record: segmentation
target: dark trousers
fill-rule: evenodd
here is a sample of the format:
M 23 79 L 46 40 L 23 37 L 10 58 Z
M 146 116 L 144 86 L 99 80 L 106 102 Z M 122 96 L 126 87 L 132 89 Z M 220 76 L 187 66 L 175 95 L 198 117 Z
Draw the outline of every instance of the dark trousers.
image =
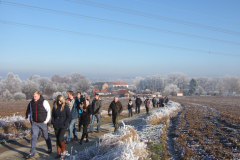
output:
M 129 117 L 132 117 L 132 109 L 128 109 L 129 113 Z
M 85 136 L 87 140 L 88 138 L 88 134 L 87 129 L 89 124 L 83 124 L 83 130 L 81 140 L 85 139 L 84 138 Z
M 136 109 L 135 113 L 140 113 L 140 105 L 136 105 Z
M 82 127 L 81 118 L 81 114 L 79 114 L 79 132 L 81 132 L 81 125 Z
M 155 107 L 155 103 L 153 103 L 153 107 Z
M 147 106 L 146 108 L 146 112 L 148 115 L 149 112 L 149 108 Z
M 48 149 L 52 149 L 52 145 L 51 140 L 48 134 L 48 128 L 47 124 L 40 123 L 34 122 L 32 122 L 31 131 L 32 140 L 31 141 L 31 149 L 30 154 L 34 155 L 36 150 L 37 138 L 39 133 L 39 129 L 41 129 L 42 133 L 47 145 Z
M 54 129 L 55 131 L 55 135 L 57 140 L 56 140 L 59 144 L 64 141 L 64 136 L 67 130 L 67 128 L 62 128 L 60 129 Z
M 112 120 L 115 130 L 114 128 L 114 132 L 118 130 L 118 122 L 119 116 L 112 116 Z

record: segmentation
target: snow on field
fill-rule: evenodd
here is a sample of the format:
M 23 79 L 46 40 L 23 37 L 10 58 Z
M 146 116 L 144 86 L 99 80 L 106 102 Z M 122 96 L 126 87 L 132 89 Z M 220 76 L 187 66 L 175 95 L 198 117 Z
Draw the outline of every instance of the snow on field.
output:
M 159 138 L 162 132 L 163 124 L 157 124 L 155 125 L 150 123 L 153 119 L 155 120 L 157 116 L 160 119 L 171 116 L 172 114 L 180 109 L 180 103 L 170 102 L 169 103 L 168 107 L 160 108 L 155 112 L 151 114 L 148 118 L 142 121 L 142 122 L 135 126 L 125 125 L 123 121 L 123 126 L 118 131 L 114 133 L 110 133 L 106 134 L 101 137 L 99 142 L 83 151 L 78 152 L 76 155 L 67 157 L 65 159 L 69 160 L 73 159 L 78 160 L 85 160 L 89 159 L 94 160 L 107 160 L 113 159 L 120 160 L 118 159 L 125 160 L 131 160 L 146 159 L 148 155 L 146 142 L 150 142 L 150 141 L 155 143 L 159 142 Z

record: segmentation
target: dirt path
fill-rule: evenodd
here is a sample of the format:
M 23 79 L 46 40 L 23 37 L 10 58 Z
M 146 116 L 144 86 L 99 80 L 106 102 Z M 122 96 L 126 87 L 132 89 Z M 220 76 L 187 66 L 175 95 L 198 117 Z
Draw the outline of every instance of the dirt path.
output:
M 30 150 L 31 144 L 30 146 L 30 141 L 29 139 L 25 139 L 25 140 L 21 142 L 7 143 L 1 146 L 0 149 L 0 160 L 23 160 Z M 114 129 L 110 118 L 107 118 L 109 119 L 103 121 L 101 125 L 101 129 L 99 133 L 95 133 L 95 132 L 89 134 L 89 143 L 84 143 L 81 145 L 77 142 L 72 142 L 68 145 L 66 145 L 66 149 L 71 155 L 71 147 L 72 149 L 72 154 L 75 154 L 75 150 L 77 151 L 81 151 L 85 149 L 85 148 L 93 145 L 94 144 L 99 141 L 99 137 L 107 133 L 111 133 Z M 56 140 L 55 136 L 51 133 L 51 137 L 53 148 L 53 153 L 49 155 L 47 154 L 46 153 L 47 147 L 45 142 L 41 137 L 38 141 L 35 156 L 35 157 L 31 159 L 42 160 L 49 160 L 54 159 L 57 153 L 56 152 Z M 136 125 L 142 122 L 146 117 L 150 115 L 151 114 L 146 114 L 145 110 L 141 110 L 141 114 L 134 114 L 133 117 L 129 118 L 126 116 L 121 117 L 119 121 L 119 126 L 123 126 L 122 125 L 121 121 L 123 121 L 128 125 Z M 81 132 L 78 132 L 78 136 L 80 139 L 81 135 Z M 156 108 L 154 109 L 150 109 L 150 113 L 157 109 Z

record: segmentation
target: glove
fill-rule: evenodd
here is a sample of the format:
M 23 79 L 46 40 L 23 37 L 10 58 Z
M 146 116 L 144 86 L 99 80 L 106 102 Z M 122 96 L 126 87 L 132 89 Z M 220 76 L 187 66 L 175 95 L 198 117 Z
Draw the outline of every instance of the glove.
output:
M 111 116 L 110 112 L 108 115 L 111 117 Z

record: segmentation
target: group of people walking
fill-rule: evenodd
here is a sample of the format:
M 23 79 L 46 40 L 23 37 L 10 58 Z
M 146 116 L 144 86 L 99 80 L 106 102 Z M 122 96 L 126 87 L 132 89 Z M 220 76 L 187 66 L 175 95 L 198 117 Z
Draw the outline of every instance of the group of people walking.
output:
M 85 143 L 89 142 L 87 129 L 90 123 L 90 133 L 92 133 L 95 120 L 96 117 L 97 121 L 97 134 L 100 130 L 100 128 L 102 105 L 102 101 L 96 93 L 94 99 L 91 104 L 90 101 L 81 96 L 81 92 L 77 92 L 77 96 L 75 98 L 73 91 L 67 91 L 67 99 L 62 95 L 58 95 L 53 105 L 52 110 L 47 100 L 46 102 L 43 97 L 38 91 L 33 94 L 33 98 L 28 105 L 26 112 L 26 119 L 31 121 L 31 136 L 32 136 L 30 153 L 26 157 L 27 160 L 35 155 L 37 140 L 40 130 L 41 130 L 44 138 L 46 142 L 48 148 L 47 153 L 50 154 L 52 153 L 52 145 L 51 140 L 48 134 L 48 123 L 52 124 L 54 129 L 56 138 L 57 154 L 56 159 L 61 157 L 61 156 L 65 151 L 65 144 L 68 144 L 72 141 L 78 141 L 77 130 L 75 126 L 78 118 L 79 120 L 79 132 L 82 126 L 82 135 L 79 141 L 81 145 L 85 137 L 86 139 Z M 112 121 L 114 126 L 114 132 L 118 131 L 118 120 L 120 115 L 123 110 L 122 103 L 118 99 L 118 97 L 114 97 L 114 99 L 109 106 L 108 111 L 108 115 L 112 117 Z M 136 107 L 136 113 L 139 114 L 140 112 L 140 107 L 142 103 L 140 96 L 138 96 L 135 101 Z M 134 106 L 132 101 L 130 98 L 128 105 L 129 117 L 132 117 L 132 110 Z M 150 104 L 150 100 L 147 96 L 147 98 L 144 102 L 146 109 L 147 115 L 149 112 Z M 155 107 L 156 101 L 154 97 L 152 101 L 154 107 Z M 165 97 L 163 102 L 168 103 L 168 98 Z M 67 133 L 66 139 L 64 141 L 64 135 Z M 159 99 L 159 104 L 163 103 Z
M 75 124 L 78 118 L 79 120 L 79 130 L 80 132 L 83 125 L 82 136 L 79 142 L 81 145 L 85 137 L 86 139 L 86 143 L 89 142 L 88 137 L 88 133 L 87 129 L 91 121 L 90 129 L 90 133 L 93 132 L 93 127 L 95 119 L 96 117 L 97 121 L 97 134 L 100 130 L 100 126 L 102 106 L 102 101 L 97 93 L 94 98 L 91 104 L 89 100 L 82 97 L 80 92 L 77 92 L 77 96 L 75 98 L 73 91 L 68 91 L 68 96 L 67 100 L 63 95 L 58 95 L 55 102 L 54 102 L 52 110 L 48 102 L 43 97 L 38 91 L 33 94 L 33 98 L 28 105 L 26 112 L 26 119 L 31 121 L 31 149 L 29 153 L 25 158 L 28 159 L 34 157 L 36 149 L 37 139 L 41 130 L 44 138 L 46 142 L 48 148 L 47 153 L 50 154 L 52 153 L 52 143 L 48 133 L 48 124 L 51 123 L 54 129 L 56 138 L 57 154 L 56 159 L 60 158 L 65 151 L 65 144 L 68 144 L 72 141 L 78 141 L 77 130 Z M 114 125 L 114 131 L 118 131 L 118 118 L 123 110 L 122 103 L 118 101 L 118 97 L 114 97 L 114 99 L 111 103 L 108 110 L 108 115 L 112 117 L 112 121 Z M 64 140 L 64 136 L 67 132 L 66 140 Z M 73 139 L 71 138 L 73 133 Z M 92 120 L 90 119 L 92 115 Z
M 169 100 L 170 99 L 166 96 L 164 97 L 159 98 L 159 99 L 158 103 L 155 97 L 153 97 L 152 101 L 153 107 L 156 107 L 157 105 L 157 109 L 159 107 L 163 107 L 168 104 Z

